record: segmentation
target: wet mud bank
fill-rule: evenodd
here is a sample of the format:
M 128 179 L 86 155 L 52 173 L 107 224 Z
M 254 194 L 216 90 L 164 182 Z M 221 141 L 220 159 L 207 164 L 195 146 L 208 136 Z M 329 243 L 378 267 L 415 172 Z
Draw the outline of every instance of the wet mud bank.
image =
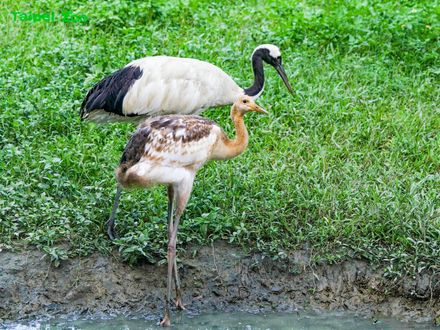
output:
M 187 248 L 185 253 L 179 256 L 184 302 L 189 312 L 232 311 L 262 312 L 267 311 L 300 311 L 306 309 L 346 310 L 373 317 L 380 315 L 397 317 L 402 320 L 421 321 L 433 321 L 440 316 L 440 278 L 427 274 L 412 278 L 407 278 L 395 283 L 384 279 L 382 272 L 371 267 L 367 262 L 360 260 L 348 260 L 338 264 L 310 266 L 307 251 L 297 251 L 287 260 L 275 261 L 260 254 L 246 255 L 241 249 L 219 241 L 212 246 Z M 86 257 L 64 261 L 58 268 L 53 267 L 40 251 L 33 250 L 20 253 L 4 251 L 0 253 L 0 321 L 67 316 L 96 317 L 129 314 L 161 315 L 165 289 L 166 265 L 144 264 L 132 267 L 114 257 L 96 254 Z

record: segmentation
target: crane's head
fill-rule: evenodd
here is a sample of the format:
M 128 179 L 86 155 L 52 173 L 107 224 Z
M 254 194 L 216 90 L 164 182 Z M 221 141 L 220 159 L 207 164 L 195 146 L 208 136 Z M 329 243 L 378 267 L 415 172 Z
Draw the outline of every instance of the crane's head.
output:
M 252 55 L 252 59 L 259 57 L 265 62 L 273 66 L 276 70 L 282 79 L 289 92 L 293 95 L 293 89 L 290 84 L 287 77 L 286 73 L 282 65 L 281 53 L 278 47 L 274 45 L 270 44 L 263 44 L 256 47 Z
M 257 105 L 250 96 L 245 95 L 240 97 L 239 97 L 235 103 L 233 105 L 232 110 L 238 111 L 243 115 L 249 112 L 254 111 L 252 112 L 257 112 L 265 114 L 269 113 L 264 109 Z

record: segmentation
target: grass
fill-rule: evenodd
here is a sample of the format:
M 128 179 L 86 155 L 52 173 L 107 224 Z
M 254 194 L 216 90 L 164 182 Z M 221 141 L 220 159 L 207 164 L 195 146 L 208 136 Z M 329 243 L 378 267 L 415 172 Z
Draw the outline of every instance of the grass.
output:
M 382 2 L 378 1 L 267 1 L 229 2 L 187 1 L 131 2 L 122 0 L 106 3 L 74 1 L 40 1 L 31 6 L 7 0 L 1 12 L 0 65 L 0 247 L 11 248 L 34 245 L 45 251 L 55 263 L 72 256 L 84 256 L 96 250 L 107 253 L 115 244 L 130 262 L 144 256 L 155 262 L 163 256 L 166 246 L 166 194 L 164 188 L 124 193 L 117 222 L 120 239 L 111 244 L 102 228 L 110 212 L 115 186 L 113 172 L 133 127 L 127 124 L 103 126 L 79 122 L 78 110 L 86 91 L 98 80 L 136 58 L 160 54 L 196 58 L 209 61 L 225 70 L 243 87 L 251 83 L 250 53 L 260 43 L 274 43 L 281 47 L 285 67 L 296 90 L 296 97 L 290 97 L 273 69 L 266 67 L 266 90 L 258 102 L 270 111 L 270 117 L 248 116 L 246 120 L 251 134 L 250 146 L 246 153 L 231 161 L 210 163 L 200 171 L 179 234 L 179 242 L 204 244 L 216 239 L 223 239 L 282 258 L 295 248 L 308 246 L 317 260 L 337 261 L 348 256 L 361 256 L 382 264 L 390 275 L 440 270 L 440 180 L 439 1 Z M 89 23 L 75 24 L 13 21 L 12 11 L 37 13 L 68 10 L 89 16 Z M 229 107 L 203 112 L 232 133 Z

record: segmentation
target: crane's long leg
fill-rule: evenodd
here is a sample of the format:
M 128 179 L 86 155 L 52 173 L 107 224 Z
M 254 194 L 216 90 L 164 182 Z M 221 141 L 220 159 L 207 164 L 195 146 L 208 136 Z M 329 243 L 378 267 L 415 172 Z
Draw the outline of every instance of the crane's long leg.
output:
M 168 188 L 168 204 L 167 215 L 168 227 L 169 230 L 172 221 L 173 212 L 174 194 L 174 189 L 172 185 L 169 185 Z M 168 230 L 168 239 L 170 238 L 169 233 L 170 235 L 170 231 Z
M 167 215 L 168 229 L 167 227 L 168 235 L 168 251 L 167 255 L 168 267 L 167 288 L 165 306 L 165 313 L 163 318 L 160 324 L 163 326 L 170 326 L 169 305 L 171 294 L 171 280 L 173 268 L 174 266 L 172 262 L 169 244 L 173 228 L 173 212 L 174 192 L 174 188 L 171 184 L 168 187 L 168 206 Z
M 182 302 L 182 296 L 180 286 L 180 281 L 178 272 L 177 261 L 175 256 L 174 261 L 174 269 L 175 277 L 176 295 L 176 307 L 181 310 L 185 310 L 186 309 Z M 176 239 L 176 243 L 177 245 L 177 241 Z
M 169 234 L 168 247 L 168 271 L 167 292 L 165 306 L 165 312 L 164 317 L 160 323 L 163 326 L 169 326 L 171 325 L 169 309 L 169 303 L 171 296 L 172 269 L 175 268 L 177 273 L 177 265 L 175 259 L 176 253 L 176 249 L 177 233 L 179 222 L 190 196 L 192 188 L 193 182 L 194 176 L 187 180 L 174 187 L 176 198 L 176 212 L 174 221 L 170 223 L 168 230 Z
M 109 219 L 106 223 L 106 227 L 108 235 L 111 240 L 115 240 L 115 234 L 114 223 L 116 214 L 118 207 L 120 196 L 123 188 L 118 185 L 117 188 L 113 206 L 111 214 Z
M 174 272 L 174 280 L 176 292 L 176 307 L 182 310 L 186 309 L 185 308 L 181 300 L 181 297 L 180 282 L 177 264 L 176 258 L 174 258 L 174 262 L 173 266 Z M 168 228 L 168 241 L 170 238 L 171 233 L 170 228 L 172 228 L 172 222 L 171 224 L 173 213 L 174 191 L 173 185 L 169 185 L 168 188 L 168 211 L 167 216 Z

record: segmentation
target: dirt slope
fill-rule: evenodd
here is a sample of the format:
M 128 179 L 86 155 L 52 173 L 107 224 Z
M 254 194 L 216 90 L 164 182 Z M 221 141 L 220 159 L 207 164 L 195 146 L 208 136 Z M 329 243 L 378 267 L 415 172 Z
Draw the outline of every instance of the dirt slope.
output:
M 335 265 L 310 266 L 306 251 L 298 251 L 287 260 L 276 262 L 260 254 L 246 255 L 238 248 L 219 241 L 211 247 L 188 247 L 186 253 L 180 256 L 180 270 L 186 307 L 191 311 L 235 311 L 239 310 L 254 311 L 291 311 L 309 308 L 340 309 L 355 311 L 363 315 L 382 314 L 408 320 L 427 321 L 440 316 L 440 279 L 425 274 L 413 279 L 406 279 L 396 283 L 387 282 L 380 271 L 374 270 L 363 260 L 351 260 Z M 131 267 L 116 258 L 94 254 L 85 258 L 80 258 L 64 261 L 59 268 L 53 268 L 41 252 L 34 250 L 20 253 L 0 251 L 0 321 L 37 317 L 67 315 L 99 316 L 124 313 L 131 314 L 146 313 L 161 316 L 165 287 L 166 265 L 159 266 L 147 264 Z

